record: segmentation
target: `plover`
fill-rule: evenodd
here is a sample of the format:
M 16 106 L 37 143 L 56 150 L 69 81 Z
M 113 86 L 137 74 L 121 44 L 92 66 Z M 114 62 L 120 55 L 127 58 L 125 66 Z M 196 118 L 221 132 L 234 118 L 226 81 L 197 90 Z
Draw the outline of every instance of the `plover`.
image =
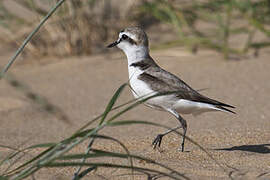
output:
M 183 129 L 183 139 L 181 145 L 182 153 L 184 150 L 184 146 L 187 129 L 187 121 L 179 114 L 190 114 L 197 115 L 205 112 L 214 111 L 220 111 L 234 113 L 234 112 L 227 108 L 235 108 L 232 106 L 209 98 L 201 94 L 192 88 L 179 78 L 171 73 L 161 68 L 151 57 L 149 53 L 149 44 L 147 34 L 139 27 L 129 27 L 119 32 L 119 39 L 106 47 L 110 48 L 116 46 L 124 51 L 127 57 L 128 63 L 129 80 L 132 91 L 135 98 L 148 97 L 158 93 L 164 93 L 163 95 L 155 97 L 146 101 L 145 104 L 153 108 L 169 112 L 179 120 L 180 126 L 177 127 L 157 135 L 157 136 L 152 143 L 155 149 L 157 145 L 160 147 L 163 136 L 182 127 Z

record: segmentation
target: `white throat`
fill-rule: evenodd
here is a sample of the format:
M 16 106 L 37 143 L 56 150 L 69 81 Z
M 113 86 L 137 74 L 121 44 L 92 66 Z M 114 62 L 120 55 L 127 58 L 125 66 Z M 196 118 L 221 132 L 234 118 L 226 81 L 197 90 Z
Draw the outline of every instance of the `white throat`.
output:
M 128 65 L 132 65 L 130 64 L 135 63 L 145 59 L 148 57 L 149 57 L 149 51 L 147 47 L 143 46 L 132 45 L 127 47 L 120 47 L 122 46 L 118 47 L 123 50 L 127 57 L 128 61 Z

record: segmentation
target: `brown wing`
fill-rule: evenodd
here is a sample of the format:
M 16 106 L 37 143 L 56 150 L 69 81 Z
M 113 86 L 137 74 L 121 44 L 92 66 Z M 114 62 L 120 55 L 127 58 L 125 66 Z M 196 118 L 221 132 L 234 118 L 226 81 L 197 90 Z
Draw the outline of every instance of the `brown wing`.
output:
M 138 78 L 143 81 L 144 81 L 149 85 L 151 89 L 160 93 L 175 92 L 176 97 L 180 99 L 184 99 L 193 101 L 197 102 L 201 102 L 211 104 L 222 107 L 223 106 L 227 107 L 234 108 L 233 106 L 226 104 L 220 102 L 209 98 L 200 94 L 176 76 L 162 69 L 157 66 L 152 66 L 148 68 L 146 68 L 144 73 L 141 74 Z

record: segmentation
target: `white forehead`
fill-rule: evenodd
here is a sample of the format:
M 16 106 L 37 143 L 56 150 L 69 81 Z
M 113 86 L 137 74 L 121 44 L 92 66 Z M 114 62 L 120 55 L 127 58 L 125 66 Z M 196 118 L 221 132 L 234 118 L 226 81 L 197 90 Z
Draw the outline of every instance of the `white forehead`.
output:
M 119 34 L 119 38 L 121 38 L 123 34 L 127 35 L 129 37 L 134 40 L 136 40 L 137 39 L 135 35 L 136 34 L 133 34 L 129 32 L 120 32 Z

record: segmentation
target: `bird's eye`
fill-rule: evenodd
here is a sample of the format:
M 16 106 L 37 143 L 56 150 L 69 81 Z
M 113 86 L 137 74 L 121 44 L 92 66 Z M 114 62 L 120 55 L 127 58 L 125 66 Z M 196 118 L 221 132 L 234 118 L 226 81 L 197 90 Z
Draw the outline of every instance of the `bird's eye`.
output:
M 124 34 L 123 34 L 121 38 L 124 40 L 129 38 L 128 37 L 128 36 Z

